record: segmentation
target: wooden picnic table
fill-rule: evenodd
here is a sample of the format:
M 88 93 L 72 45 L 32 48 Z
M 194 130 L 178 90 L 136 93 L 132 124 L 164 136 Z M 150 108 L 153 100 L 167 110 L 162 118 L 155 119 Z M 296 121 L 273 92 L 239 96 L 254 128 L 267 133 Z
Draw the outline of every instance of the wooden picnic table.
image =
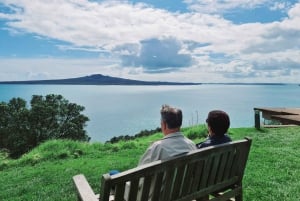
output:
M 259 129 L 260 127 L 260 112 L 262 113 L 262 117 L 265 119 L 270 120 L 275 120 L 280 122 L 282 126 L 283 125 L 300 125 L 300 108 L 286 108 L 282 107 L 278 108 L 270 108 L 266 107 L 268 108 L 254 108 L 255 114 L 255 127 Z

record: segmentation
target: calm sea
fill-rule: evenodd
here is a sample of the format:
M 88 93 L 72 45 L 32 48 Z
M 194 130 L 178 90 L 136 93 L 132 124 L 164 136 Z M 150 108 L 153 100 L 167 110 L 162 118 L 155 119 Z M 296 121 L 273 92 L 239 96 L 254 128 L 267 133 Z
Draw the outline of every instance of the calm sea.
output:
M 203 84 L 195 86 L 103 86 L 71 85 L 0 85 L 0 101 L 8 102 L 12 97 L 19 97 L 25 99 L 29 105 L 32 95 L 60 94 L 70 101 L 76 103 L 85 107 L 84 114 L 88 116 L 90 120 L 87 125 L 86 129 L 93 142 L 97 141 L 104 142 L 115 136 L 126 135 L 133 135 L 144 129 L 150 130 L 159 127 L 160 123 L 160 118 L 159 111 L 162 104 L 169 104 L 181 108 L 184 116 L 183 126 L 188 126 L 200 123 L 204 123 L 207 114 L 210 110 L 217 109 L 221 109 L 229 113 L 231 120 L 231 127 L 250 127 L 254 126 L 254 107 L 300 107 L 300 87 L 296 85 L 212 85 Z

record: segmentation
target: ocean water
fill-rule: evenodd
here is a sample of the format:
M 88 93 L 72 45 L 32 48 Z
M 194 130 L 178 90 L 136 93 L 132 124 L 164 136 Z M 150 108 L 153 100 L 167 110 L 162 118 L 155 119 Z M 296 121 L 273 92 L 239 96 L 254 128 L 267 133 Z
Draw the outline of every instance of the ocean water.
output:
M 87 124 L 86 129 L 93 142 L 97 141 L 104 142 L 115 136 L 126 135 L 133 135 L 145 129 L 149 130 L 154 129 L 160 126 L 160 116 L 159 111 L 162 104 L 169 104 L 181 108 L 183 112 L 183 126 L 187 126 L 204 123 L 208 112 L 215 109 L 221 109 L 225 111 L 230 115 L 231 123 L 231 127 L 254 127 L 254 107 L 300 107 L 300 87 L 297 85 L 242 85 L 202 84 L 204 85 L 186 86 L 117 86 L 89 85 L 0 85 L 0 101 L 8 102 L 12 97 L 19 97 L 25 99 L 29 105 L 32 95 L 60 94 L 70 101 L 86 107 L 84 113 L 91 119 Z

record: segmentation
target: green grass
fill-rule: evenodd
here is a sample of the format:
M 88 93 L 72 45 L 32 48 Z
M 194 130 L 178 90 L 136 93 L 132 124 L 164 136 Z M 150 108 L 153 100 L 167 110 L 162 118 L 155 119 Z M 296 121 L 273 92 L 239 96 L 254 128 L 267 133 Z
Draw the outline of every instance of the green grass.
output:
M 100 180 L 100 176 L 112 169 L 125 170 L 136 166 L 140 157 L 151 142 L 161 138 L 163 134 L 159 133 L 154 135 L 146 137 L 142 137 L 132 141 L 126 142 L 120 142 L 116 144 L 84 143 L 65 140 L 55 140 L 46 142 L 21 158 L 17 160 L 10 160 L 0 153 L 0 200 L 11 201 L 43 201 L 52 200 L 63 201 L 76 200 L 75 190 L 72 181 L 72 176 L 81 173 L 85 174 L 92 187 L 96 192 L 99 188 Z M 244 200 L 249 201 L 296 201 L 300 200 L 300 147 L 300 127 L 292 127 L 290 128 L 280 128 L 264 129 L 259 131 L 253 128 L 240 128 L 230 129 L 230 135 L 234 140 L 241 139 L 247 136 L 252 138 L 253 142 L 243 182 L 244 188 Z M 183 129 L 184 133 L 196 142 L 202 141 L 205 134 L 205 126 L 198 126 Z

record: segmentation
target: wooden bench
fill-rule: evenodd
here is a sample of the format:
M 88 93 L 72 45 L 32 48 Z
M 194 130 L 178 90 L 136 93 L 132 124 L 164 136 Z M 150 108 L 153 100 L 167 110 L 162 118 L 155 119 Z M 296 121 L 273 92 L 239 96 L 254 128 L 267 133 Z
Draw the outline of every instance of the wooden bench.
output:
M 242 181 L 247 160 L 252 140 L 245 137 L 245 139 L 205 148 L 193 151 L 186 154 L 163 161 L 157 161 L 122 172 L 114 175 L 104 174 L 101 180 L 100 197 L 95 194 L 85 178 L 82 174 L 74 176 L 73 180 L 77 190 L 78 200 L 87 201 L 109 201 L 110 194 L 114 191 L 114 201 L 124 201 L 125 194 L 128 194 L 127 201 L 135 201 L 139 200 L 146 201 L 150 200 L 155 201 L 189 201 L 196 200 L 198 201 L 207 200 L 208 194 L 211 200 L 220 201 L 227 201 L 234 197 L 236 201 L 243 201 L 243 192 Z

